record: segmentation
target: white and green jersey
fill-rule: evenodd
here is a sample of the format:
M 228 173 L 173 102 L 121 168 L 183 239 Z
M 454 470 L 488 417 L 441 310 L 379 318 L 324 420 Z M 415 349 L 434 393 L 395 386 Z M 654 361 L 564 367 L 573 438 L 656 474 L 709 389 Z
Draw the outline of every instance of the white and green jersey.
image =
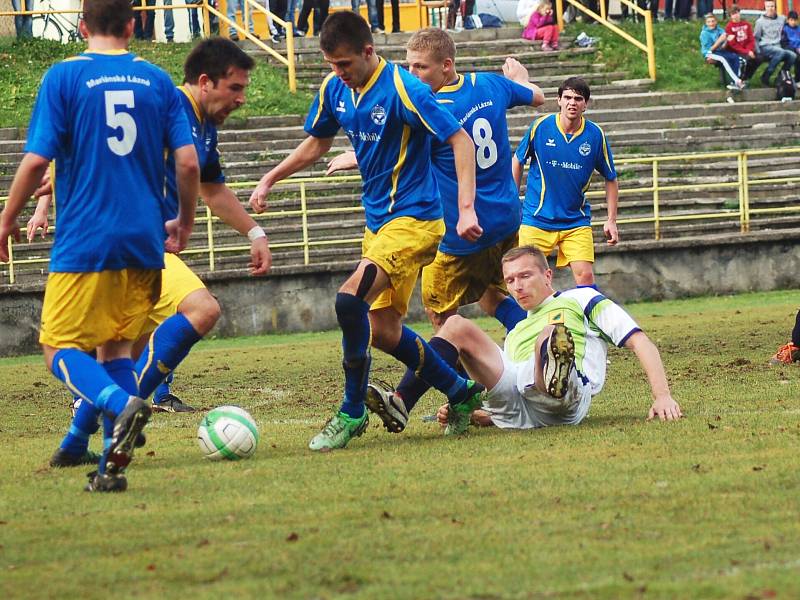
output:
M 555 293 L 529 312 L 527 317 L 516 325 L 506 338 L 504 352 L 512 363 L 525 364 L 523 379 L 530 381 L 520 381 L 520 392 L 524 389 L 523 385 L 533 383 L 533 370 L 536 339 L 547 325 L 563 323 L 571 333 L 575 344 L 575 365 L 577 373 L 581 380 L 590 386 L 593 395 L 599 393 L 605 379 L 608 341 L 622 348 L 628 338 L 640 329 L 634 320 L 621 307 L 592 288 L 579 288 Z

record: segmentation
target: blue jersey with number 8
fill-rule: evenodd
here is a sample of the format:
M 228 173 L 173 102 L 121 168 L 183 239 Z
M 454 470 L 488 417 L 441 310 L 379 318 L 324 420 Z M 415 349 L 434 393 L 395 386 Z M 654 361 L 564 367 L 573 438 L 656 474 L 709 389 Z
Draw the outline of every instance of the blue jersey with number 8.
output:
M 162 213 L 165 179 L 165 152 L 193 143 L 187 119 L 173 83 L 165 72 L 132 54 L 122 51 L 109 53 L 87 52 L 54 65 L 46 74 L 41 84 L 30 123 L 25 150 L 56 162 L 55 187 L 57 205 L 55 242 L 51 253 L 50 272 L 93 272 L 128 268 L 163 269 L 164 233 Z

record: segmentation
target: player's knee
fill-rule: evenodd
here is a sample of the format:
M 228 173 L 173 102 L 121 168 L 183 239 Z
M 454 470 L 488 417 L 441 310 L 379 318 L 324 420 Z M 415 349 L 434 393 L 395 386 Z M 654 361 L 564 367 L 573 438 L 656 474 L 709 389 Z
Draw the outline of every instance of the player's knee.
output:
M 179 306 L 179 312 L 185 316 L 200 335 L 204 335 L 213 328 L 221 315 L 221 309 L 219 304 L 215 297 L 206 290 L 199 290 L 189 295 Z
M 438 331 L 437 336 L 445 339 L 452 343 L 459 341 L 463 335 L 470 321 L 458 314 L 454 314 L 447 318 Z

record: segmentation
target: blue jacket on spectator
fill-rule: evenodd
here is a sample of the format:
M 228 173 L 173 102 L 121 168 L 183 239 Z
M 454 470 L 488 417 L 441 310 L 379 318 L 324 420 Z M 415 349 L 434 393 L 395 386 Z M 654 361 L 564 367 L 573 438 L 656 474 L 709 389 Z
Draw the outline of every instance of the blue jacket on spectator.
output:
M 782 30 L 782 47 L 790 49 L 796 49 L 800 48 L 800 26 L 792 27 L 786 22 Z
M 700 40 L 700 51 L 702 56 L 705 57 L 711 50 L 712 45 L 716 42 L 720 35 L 724 36 L 726 31 L 718 25 L 715 29 L 710 29 L 705 24 L 701 30 L 699 38 Z

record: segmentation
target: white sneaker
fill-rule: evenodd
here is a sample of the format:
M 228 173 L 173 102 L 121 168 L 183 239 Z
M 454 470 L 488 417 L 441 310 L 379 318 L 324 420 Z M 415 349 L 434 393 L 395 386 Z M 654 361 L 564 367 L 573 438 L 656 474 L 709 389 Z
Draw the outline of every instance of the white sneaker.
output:
M 546 360 L 543 366 L 543 372 L 544 380 L 548 394 L 556 398 L 563 398 L 567 392 L 569 375 L 574 363 L 575 347 L 571 334 L 564 324 L 556 324 L 546 342 Z
M 365 402 L 367 408 L 381 419 L 386 430 L 392 433 L 399 433 L 403 431 L 408 422 L 408 412 L 402 399 L 392 388 L 383 382 L 379 381 L 368 384 Z

